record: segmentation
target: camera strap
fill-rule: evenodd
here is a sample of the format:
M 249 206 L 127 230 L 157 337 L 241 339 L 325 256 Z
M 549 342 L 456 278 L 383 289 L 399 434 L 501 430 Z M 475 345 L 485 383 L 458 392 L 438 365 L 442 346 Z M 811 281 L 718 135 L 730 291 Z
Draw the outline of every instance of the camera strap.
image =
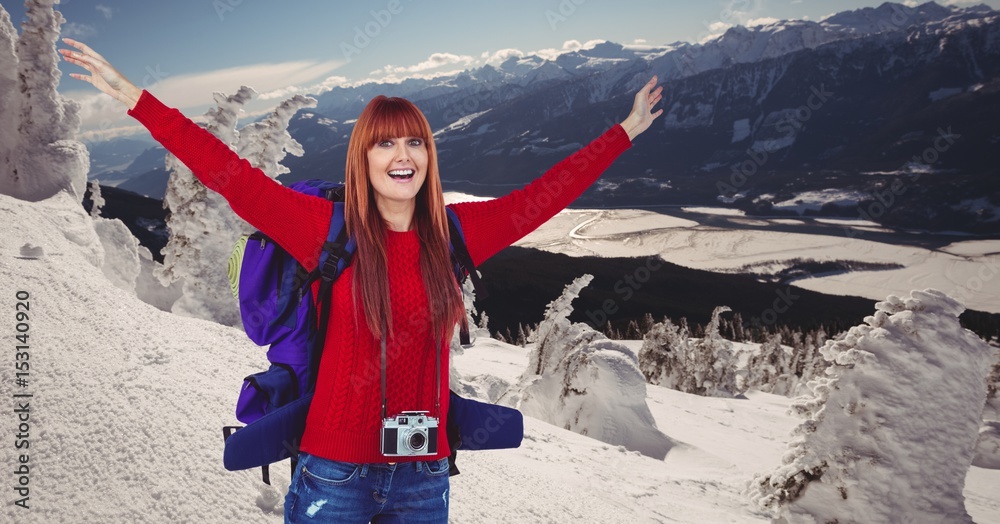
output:
M 381 343 L 380 373 L 381 383 L 382 402 L 381 407 L 383 420 L 387 419 L 387 389 L 386 385 L 387 349 L 386 335 L 388 333 L 383 323 Z M 435 414 L 440 420 L 441 416 L 441 409 L 440 405 L 441 397 L 441 348 L 442 340 L 437 338 L 435 348 L 435 368 L 437 393 L 435 407 L 436 412 Z

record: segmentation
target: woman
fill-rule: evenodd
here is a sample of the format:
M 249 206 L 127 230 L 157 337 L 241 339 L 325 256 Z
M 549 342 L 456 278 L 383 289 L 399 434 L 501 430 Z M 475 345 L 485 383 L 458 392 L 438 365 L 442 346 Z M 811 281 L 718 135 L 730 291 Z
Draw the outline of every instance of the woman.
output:
M 345 177 L 347 229 L 359 245 L 354 260 L 333 286 L 333 305 L 314 398 L 310 407 L 299 462 L 285 500 L 286 522 L 447 522 L 449 445 L 445 431 L 439 431 L 436 455 L 385 456 L 380 447 L 382 401 L 380 371 L 382 340 L 387 350 L 387 411 L 390 417 L 405 411 L 426 411 L 443 422 L 448 419 L 448 346 L 454 325 L 464 316 L 461 295 L 452 275 L 449 260 L 447 221 L 432 132 L 424 115 L 408 100 L 378 96 L 359 115 L 349 142 Z M 78 50 L 60 49 L 63 58 L 92 74 L 70 74 L 121 101 L 164 147 L 180 159 L 209 188 L 222 194 L 236 213 L 279 244 L 309 270 L 315 268 L 332 212 L 332 202 L 286 189 L 241 158 L 211 134 L 127 80 L 99 54 L 77 40 L 62 39 Z M 459 218 L 473 262 L 477 265 L 527 234 L 571 203 L 663 112 L 650 110 L 662 97 L 655 76 L 636 95 L 630 115 L 587 146 L 562 161 L 526 187 L 496 200 L 451 204 Z

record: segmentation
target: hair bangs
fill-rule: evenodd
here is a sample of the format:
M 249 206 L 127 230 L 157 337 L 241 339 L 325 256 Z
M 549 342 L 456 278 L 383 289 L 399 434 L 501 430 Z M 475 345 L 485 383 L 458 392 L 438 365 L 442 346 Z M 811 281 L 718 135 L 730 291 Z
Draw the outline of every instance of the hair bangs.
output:
M 369 148 L 384 140 L 402 137 L 414 137 L 423 139 L 425 142 L 430 140 L 430 127 L 426 119 L 416 106 L 409 101 L 401 98 L 389 98 L 381 96 L 372 100 L 370 116 L 370 120 L 366 126 L 367 132 L 363 143 Z

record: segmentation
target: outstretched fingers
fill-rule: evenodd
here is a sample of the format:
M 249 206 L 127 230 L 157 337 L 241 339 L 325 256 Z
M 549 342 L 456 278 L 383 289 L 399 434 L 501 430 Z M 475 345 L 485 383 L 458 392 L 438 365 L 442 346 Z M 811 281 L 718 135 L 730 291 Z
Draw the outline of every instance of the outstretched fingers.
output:
M 78 59 L 70 54 L 71 52 L 67 50 L 59 50 L 63 57 L 66 61 L 84 68 L 92 74 L 96 74 L 94 66 L 82 59 Z M 82 74 L 74 73 L 70 73 L 70 77 L 86 81 L 93 83 L 91 77 Z
M 86 69 L 94 75 L 98 74 L 98 69 L 107 62 L 100 54 L 81 42 L 68 38 L 63 38 L 63 41 L 69 45 L 76 47 L 80 51 L 74 51 L 67 49 L 58 49 L 59 53 L 69 62 L 80 66 Z M 74 78 L 85 79 L 89 81 L 89 79 L 80 75 L 69 75 Z
M 663 86 L 656 86 L 657 76 L 655 74 L 643 87 L 637 95 L 645 100 L 645 108 L 647 113 L 650 114 L 651 119 L 655 119 L 658 115 L 662 113 L 662 109 L 653 113 L 652 109 L 662 98 Z M 655 91 L 653 88 L 655 85 Z
M 636 92 L 632 110 L 622 123 L 623 127 L 631 140 L 646 130 L 656 118 L 663 113 L 663 108 L 653 112 L 653 107 L 663 99 L 663 86 L 657 86 L 657 76 L 653 75 L 651 79 Z
M 101 55 L 86 45 L 70 38 L 62 38 L 63 42 L 77 49 L 76 51 L 68 49 L 59 49 L 58 51 L 67 62 L 77 65 L 88 71 L 90 75 L 75 73 L 69 74 L 73 78 L 88 82 L 101 91 L 124 103 L 131 109 L 137 102 L 141 90 L 132 84 L 123 76 Z
M 649 100 L 649 104 L 651 107 L 653 106 L 662 99 L 662 86 L 660 86 L 650 95 Z
M 80 50 L 80 54 L 84 56 L 90 56 L 102 61 L 106 61 L 104 57 L 85 44 L 81 42 L 68 38 L 64 37 L 62 40 L 67 44 L 75 47 Z

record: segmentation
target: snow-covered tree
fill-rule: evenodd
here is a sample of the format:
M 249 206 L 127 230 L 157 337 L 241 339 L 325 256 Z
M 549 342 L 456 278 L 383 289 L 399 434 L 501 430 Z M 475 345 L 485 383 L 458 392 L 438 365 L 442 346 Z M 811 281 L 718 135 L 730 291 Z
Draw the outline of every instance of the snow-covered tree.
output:
M 994 349 L 997 355 L 997 358 L 992 367 L 991 372 L 987 380 L 987 395 L 986 406 L 984 409 L 984 420 L 989 420 L 1000 421 L 1000 349 L 994 345 Z
M 163 205 L 171 211 L 166 221 L 171 237 L 162 251 L 164 262 L 157 274 L 163 284 L 180 282 L 183 293 L 172 307 L 173 312 L 199 318 L 214 320 L 227 325 L 240 325 L 237 305 L 231 298 L 223 299 L 212 290 L 224 289 L 229 293 L 227 281 L 223 287 L 223 264 L 229 255 L 228 251 L 241 235 L 250 232 L 250 226 L 232 212 L 223 197 L 209 190 L 172 153 L 166 156 L 166 167 L 170 174 Z M 238 143 L 239 133 L 236 129 L 239 114 L 244 104 L 257 95 L 251 87 L 243 86 L 236 94 L 228 97 L 220 93 L 213 94 L 217 107 L 206 112 L 209 119 L 204 127 L 232 148 Z
M 548 304 L 543 320 L 539 325 L 535 337 L 537 344 L 536 350 L 531 353 L 528 369 L 532 375 L 544 375 L 555 369 L 563 358 L 567 348 L 566 341 L 572 339 L 581 334 L 593 337 L 600 333 L 593 330 L 584 330 L 582 325 L 578 323 L 571 323 L 568 319 L 573 310 L 572 303 L 579 295 L 580 291 L 588 285 L 593 279 L 593 275 L 585 274 L 566 286 L 563 293 L 557 298 Z
M 0 176 L 4 177 L 4 184 L 8 184 L 11 171 L 14 167 L 12 163 L 12 153 L 17 144 L 16 135 L 18 124 L 17 116 L 20 103 L 17 74 L 18 60 L 16 49 L 18 34 L 11 21 L 9 14 L 0 3 Z
M 593 438 L 662 459 L 675 443 L 658 430 L 646 402 L 646 383 L 639 369 L 636 354 L 626 346 L 611 340 L 584 323 L 572 323 L 567 319 L 572 311 L 571 302 L 592 279 L 592 275 L 584 275 L 567 286 L 563 294 L 548 305 L 544 319 L 536 331 L 537 346 L 531 353 L 529 365 L 520 380 L 519 408 L 527 415 Z
M 231 293 L 226 272 L 226 262 L 236 241 L 253 229 L 235 214 L 221 196 L 209 190 L 173 155 L 168 155 L 166 165 L 171 174 L 163 204 L 171 210 L 167 222 L 171 237 L 163 250 L 164 264 L 158 275 L 163 283 L 181 282 L 182 295 L 172 306 L 173 313 L 211 320 L 228 325 L 240 325 L 238 306 Z M 238 132 L 236 128 L 239 114 L 243 106 L 257 94 L 252 88 L 244 86 L 234 95 L 213 94 L 218 107 L 208 111 L 206 129 L 234 149 L 243 158 L 272 178 L 288 171 L 280 162 L 286 152 L 299 156 L 303 154 L 302 147 L 287 132 L 288 122 L 298 109 L 315 106 L 316 99 L 297 95 L 283 102 L 263 120 L 246 126 Z
M 734 397 L 743 393 L 747 390 L 746 370 L 738 368 L 738 361 L 734 356 L 732 343 L 720 335 L 720 314 L 731 311 L 728 306 L 719 306 L 714 310 L 704 336 L 693 343 L 692 349 L 691 370 L 694 381 L 694 393 L 706 396 Z
M 97 180 L 92 180 L 88 185 L 90 192 L 90 197 L 92 204 L 90 213 L 91 217 L 98 217 L 101 215 L 101 211 L 106 202 L 101 193 L 100 185 Z
M 663 322 L 652 324 L 647 330 L 638 356 L 640 369 L 649 384 L 680 390 L 680 385 L 687 374 L 686 366 L 690 352 L 689 340 L 687 331 L 672 323 L 669 319 L 665 318 Z
M 488 321 L 485 312 L 482 313 L 479 324 L 476 323 L 475 318 L 477 311 L 475 304 L 475 288 L 471 278 L 466 278 L 462 283 L 461 289 L 463 297 L 463 302 L 466 313 L 466 320 L 469 329 L 470 341 L 474 343 L 477 336 L 481 333 L 485 336 L 489 336 L 487 323 Z M 453 355 L 464 353 L 464 348 L 461 346 L 459 326 L 456 326 L 450 345 L 450 349 Z
M 721 305 L 713 311 L 712 319 L 704 330 L 704 336 L 698 339 L 690 339 L 686 321 L 677 327 L 667 318 L 662 323 L 654 324 L 647 330 L 639 355 L 640 369 L 650 383 L 692 394 L 707 396 L 733 397 L 743 393 L 749 386 L 750 373 L 733 352 L 733 344 L 720 335 L 721 314 L 731 309 Z
M 80 124 L 79 103 L 63 98 L 56 90 L 60 76 L 56 46 L 64 19 L 53 7 L 59 0 L 29 0 L 25 3 L 27 19 L 19 38 L 7 12 L 0 5 L 0 193 L 35 202 L 48 198 L 61 191 L 70 191 L 77 200 L 83 197 L 89 165 L 89 154 L 84 144 L 75 139 Z
M 965 308 L 937 290 L 913 291 L 905 300 L 892 295 L 876 305 L 876 313 L 849 331 L 843 340 L 827 342 L 821 351 L 830 364 L 826 376 L 808 384 L 814 396 L 797 400 L 792 409 L 806 420 L 793 431 L 793 438 L 778 470 L 755 477 L 747 492 L 760 506 L 772 509 L 781 522 L 972 522 L 964 507 L 963 487 L 977 438 L 986 395 L 986 378 L 996 354 L 983 340 L 962 327 L 957 317 Z
M 751 357 L 749 366 L 750 370 L 750 386 L 761 391 L 781 395 L 787 395 L 791 388 L 798 379 L 789 372 L 789 364 L 790 354 L 782 344 L 782 339 L 780 333 L 775 333 L 759 346 L 759 350 Z
M 804 345 L 804 350 L 803 367 L 798 378 L 798 385 L 803 386 L 815 378 L 822 376 L 828 364 L 820 352 L 826 341 L 826 334 L 821 328 L 818 331 L 806 334 Z M 808 393 L 808 391 L 797 387 L 795 392 Z
M 300 157 L 305 153 L 302 145 L 293 138 L 288 131 L 289 122 L 300 109 L 317 107 L 317 99 L 301 95 L 295 95 L 283 101 L 261 121 L 248 124 L 240 130 L 237 152 L 254 166 L 259 168 L 273 179 L 291 171 L 280 163 L 288 153 Z

